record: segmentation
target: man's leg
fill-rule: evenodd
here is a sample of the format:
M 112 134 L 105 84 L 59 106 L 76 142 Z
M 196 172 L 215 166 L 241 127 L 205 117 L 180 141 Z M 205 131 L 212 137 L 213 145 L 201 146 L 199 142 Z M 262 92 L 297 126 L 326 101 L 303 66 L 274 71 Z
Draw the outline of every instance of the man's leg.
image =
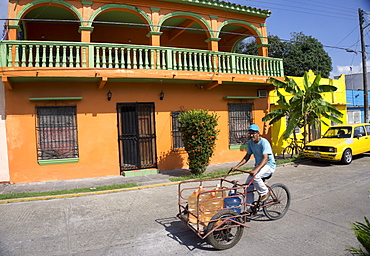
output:
M 265 165 L 255 176 L 253 184 L 254 184 L 259 195 L 262 196 L 268 193 L 268 189 L 266 185 L 264 183 L 262 179 L 262 178 L 267 177 L 273 173 L 275 171 L 269 166 Z
M 248 185 L 247 192 L 248 192 L 247 195 L 247 204 L 252 204 L 254 201 L 254 192 L 253 194 L 254 187 L 253 182 L 249 187 Z M 249 175 L 246 181 L 246 184 L 249 184 L 252 178 L 253 177 Z M 247 210 L 249 210 L 249 208 L 251 207 L 247 206 Z
M 265 166 L 254 176 L 254 180 L 253 182 L 247 189 L 247 199 L 247 204 L 252 204 L 254 201 L 254 195 L 253 191 L 255 187 L 257 191 L 260 196 L 262 196 L 268 193 L 268 189 L 264 183 L 262 179 L 262 178 L 270 176 L 275 170 L 273 169 L 269 166 Z M 245 184 L 249 184 L 253 176 L 248 176 L 248 177 Z M 250 207 L 247 207 L 248 211 Z

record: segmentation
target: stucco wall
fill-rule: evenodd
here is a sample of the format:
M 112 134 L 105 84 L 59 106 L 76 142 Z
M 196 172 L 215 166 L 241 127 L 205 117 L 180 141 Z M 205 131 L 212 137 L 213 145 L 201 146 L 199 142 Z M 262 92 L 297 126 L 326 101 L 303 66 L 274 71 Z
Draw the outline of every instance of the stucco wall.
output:
M 255 68 L 247 67 L 254 72 L 230 73 L 233 68 L 228 71 L 206 72 L 206 55 L 192 62 L 183 61 L 185 68 L 172 66 L 172 59 L 167 60 L 171 64 L 167 69 L 158 66 L 144 69 L 139 66 L 140 71 L 136 70 L 136 59 L 132 68 L 130 63 L 119 68 L 109 66 L 110 58 L 100 60 L 100 56 L 106 56 L 98 49 L 96 53 L 91 46 L 88 55 L 88 69 L 82 63 L 81 68 L 70 65 L 46 65 L 45 61 L 34 55 L 27 65 L 14 63 L 14 67 L 5 67 L 4 75 L 13 86 L 13 90 L 6 90 L 7 105 L 6 109 L 7 119 L 6 125 L 9 166 L 11 182 L 26 182 L 85 178 L 120 174 L 119 151 L 118 140 L 117 103 L 142 102 L 155 104 L 156 147 L 159 167 L 160 171 L 187 167 L 185 152 L 172 150 L 171 132 L 171 111 L 198 109 L 206 109 L 219 115 L 219 127 L 220 133 L 215 152 L 210 164 L 239 161 L 246 152 L 242 150 L 230 150 L 229 145 L 228 116 L 228 102 L 243 102 L 253 103 L 253 121 L 260 126 L 265 137 L 270 138 L 269 129 L 261 120 L 269 109 L 269 98 L 252 98 L 257 96 L 257 89 L 266 89 L 269 85 L 267 81 L 268 75 L 262 69 L 263 65 Z M 269 16 L 269 12 L 255 9 L 233 10 L 237 6 L 218 1 L 214 7 L 196 3 L 184 5 L 184 1 L 152 1 L 120 0 L 113 3 L 105 1 L 39 1 L 25 0 L 15 2 L 9 1 L 9 18 L 14 20 L 8 34 L 10 40 L 16 40 L 18 20 L 27 18 L 34 11 L 41 11 L 43 15 L 53 17 L 52 8 L 44 8 L 44 4 L 63 9 L 61 14 L 69 18 L 72 13 L 77 20 L 138 22 L 145 26 L 140 28 L 113 24 L 108 25 L 85 23 L 30 23 L 25 21 L 25 38 L 37 41 L 70 41 L 114 43 L 140 45 L 165 46 L 190 49 L 205 49 L 215 51 L 231 51 L 236 41 L 247 35 L 256 36 L 258 43 L 262 45 L 259 49 L 259 55 L 267 56 L 265 19 Z M 66 106 L 77 105 L 78 148 L 79 158 L 77 163 L 40 165 L 37 158 L 36 106 Z M 78 97 L 83 100 L 29 100 L 29 98 L 58 97 Z M 59 47 L 60 57 L 66 59 L 67 52 L 73 52 L 73 47 Z M 186 28 L 187 26 L 203 29 L 190 32 L 169 28 L 174 25 Z M 127 15 L 128 19 L 116 19 L 108 14 L 119 14 L 114 12 L 119 12 L 120 17 Z M 37 47 L 33 47 L 49 53 L 57 48 Z M 242 96 L 250 99 L 224 99 L 225 96 Z M 237 30 L 238 34 L 222 35 L 218 33 Z M 282 70 L 278 63 L 275 75 L 282 75 Z M 112 101 L 107 100 L 108 89 L 113 93 Z M 159 100 L 159 93 L 163 90 L 165 94 L 164 100 Z M 98 65 L 94 68 L 93 54 L 96 54 Z M 200 89 L 200 84 L 205 87 L 217 86 L 210 90 Z M 132 54 L 141 56 L 141 49 Z M 160 60 L 151 57 L 154 64 Z M 14 48 L 26 51 L 25 47 Z M 131 15 L 137 16 L 130 21 Z M 14 52 L 12 58 L 18 56 Z
M 209 91 L 199 88 L 194 84 L 171 83 L 117 82 L 108 83 L 105 88 L 101 90 L 97 89 L 96 83 L 82 82 L 19 82 L 14 85 L 14 90 L 7 92 L 7 125 L 10 173 L 12 182 L 27 182 L 51 180 L 72 179 L 113 175 L 120 175 L 118 140 L 117 103 L 142 102 L 153 102 L 155 107 L 156 144 L 158 161 L 158 168 L 162 171 L 187 167 L 187 154 L 183 151 L 176 151 L 172 149 L 171 122 L 171 112 L 175 111 L 195 109 L 205 109 L 218 114 L 219 120 L 218 128 L 220 132 L 215 152 L 210 164 L 215 164 L 239 161 L 245 155 L 245 150 L 229 150 L 228 102 L 241 102 L 241 100 L 225 100 L 224 96 L 243 96 L 256 97 L 259 86 L 247 85 L 220 85 Z M 79 161 L 75 163 L 44 165 L 38 165 L 37 155 L 36 106 L 56 106 L 77 105 L 77 118 Z M 253 104 L 253 120 L 261 127 L 263 136 L 269 138 L 268 130 L 260 120 L 267 112 L 269 104 L 267 98 L 259 98 L 247 101 Z M 69 100 L 34 101 L 28 98 L 58 97 L 77 97 L 82 97 L 82 100 Z M 111 102 L 107 100 L 107 93 L 109 89 L 113 94 Z M 160 100 L 159 95 L 162 90 L 165 94 L 164 99 Z

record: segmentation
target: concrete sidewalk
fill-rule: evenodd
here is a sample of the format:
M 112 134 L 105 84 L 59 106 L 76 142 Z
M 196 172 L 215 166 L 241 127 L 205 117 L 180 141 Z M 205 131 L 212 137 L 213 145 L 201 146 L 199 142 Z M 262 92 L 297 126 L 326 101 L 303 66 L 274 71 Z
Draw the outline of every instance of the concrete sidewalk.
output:
M 81 188 L 91 188 L 92 193 L 95 187 L 118 184 L 135 183 L 141 186 L 158 185 L 171 182 L 169 179 L 173 177 L 177 177 L 191 174 L 188 169 L 178 169 L 176 170 L 163 171 L 157 174 L 148 175 L 131 177 L 117 176 L 111 176 L 92 178 L 68 180 L 26 183 L 6 184 L 0 184 L 0 194 L 21 193 L 54 191 Z M 232 163 L 219 164 L 206 167 L 206 173 L 212 172 L 218 170 L 226 170 L 236 165 L 239 162 L 234 162 Z M 250 160 L 244 167 L 250 166 L 254 166 L 254 160 Z

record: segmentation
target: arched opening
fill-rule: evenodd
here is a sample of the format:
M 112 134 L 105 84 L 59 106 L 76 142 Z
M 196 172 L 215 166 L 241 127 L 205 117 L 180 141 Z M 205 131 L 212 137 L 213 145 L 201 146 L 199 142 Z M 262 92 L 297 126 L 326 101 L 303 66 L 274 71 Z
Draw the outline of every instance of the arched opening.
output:
M 205 50 L 209 50 L 208 44 L 206 40 L 211 37 L 210 34 L 210 28 L 205 22 L 205 21 L 198 19 L 202 17 L 195 17 L 195 15 L 191 15 L 184 13 L 178 14 L 174 13 L 165 17 L 161 24 L 160 31 L 164 33 L 161 36 L 161 46 L 184 48 L 196 49 Z
M 98 14 L 94 19 L 92 25 L 94 28 L 91 37 L 91 42 L 108 43 L 132 44 L 141 45 L 150 45 L 150 38 L 146 36 L 151 29 L 145 18 L 130 10 L 122 8 L 112 8 L 104 11 Z
M 234 21 L 230 20 L 232 21 L 227 21 L 222 24 L 219 34 L 219 38 L 221 38 L 219 42 L 219 50 L 225 52 L 235 52 L 239 47 L 240 43 L 246 40 L 248 41 L 253 40 L 257 41 L 257 44 L 263 44 L 266 40 L 257 29 L 257 28 L 250 24 L 246 22 L 238 21 Z
M 246 36 L 248 37 L 243 37 L 241 38 L 237 41 L 235 43 L 232 50 L 233 53 L 240 53 L 249 52 L 246 54 L 254 55 L 258 55 L 258 50 L 256 40 L 257 39 L 253 36 Z M 248 46 L 252 44 L 253 42 L 253 49 L 250 50 L 249 48 L 247 49 Z
M 20 18 L 25 20 L 20 22 L 21 29 L 18 35 L 18 39 L 23 40 L 21 39 L 40 41 L 69 41 L 76 42 L 80 41 L 80 35 L 78 31 L 80 23 L 73 12 L 65 7 L 66 6 L 40 4 L 29 10 Z

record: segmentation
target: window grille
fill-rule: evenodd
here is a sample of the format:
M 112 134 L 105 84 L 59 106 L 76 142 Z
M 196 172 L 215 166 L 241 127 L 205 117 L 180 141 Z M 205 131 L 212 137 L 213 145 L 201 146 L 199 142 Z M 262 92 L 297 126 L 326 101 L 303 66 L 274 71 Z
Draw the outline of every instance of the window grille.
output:
M 248 129 L 250 125 L 251 125 L 253 121 L 252 116 L 252 104 L 248 103 L 228 103 L 229 125 L 229 141 L 230 145 L 242 145 L 247 143 L 248 133 Z
M 62 107 L 56 106 L 46 107 L 36 107 L 37 113 L 37 127 L 36 127 L 38 139 L 38 160 L 60 159 L 71 158 L 78 158 L 77 128 L 76 115 L 76 106 L 64 106 Z
M 172 117 L 172 133 L 173 145 L 173 149 L 183 149 L 184 147 L 184 145 L 182 139 L 181 133 L 179 130 L 180 123 L 179 123 L 178 119 L 180 114 L 184 112 L 178 111 L 171 113 Z

